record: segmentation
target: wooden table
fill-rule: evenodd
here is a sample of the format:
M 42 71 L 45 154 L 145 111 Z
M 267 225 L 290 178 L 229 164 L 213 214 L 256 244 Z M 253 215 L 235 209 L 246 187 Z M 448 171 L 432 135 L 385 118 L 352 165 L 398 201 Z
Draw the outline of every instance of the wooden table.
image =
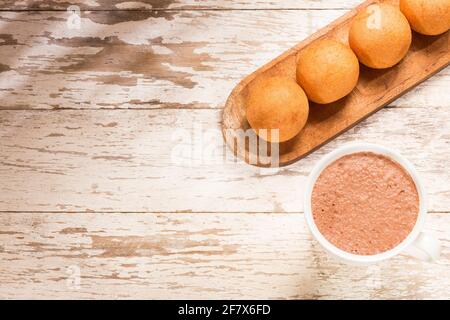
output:
M 74 0 L 81 13 L 80 29 L 67 9 L 69 2 L 44 0 L 1 1 L 0 31 L 0 298 L 364 298 L 450 298 L 450 72 L 448 68 L 353 129 L 306 158 L 277 172 L 265 171 L 245 164 L 220 161 L 225 153 L 220 132 L 221 110 L 231 89 L 244 76 L 358 4 L 359 0 L 219 0 L 148 0 L 140 2 Z M 360 140 L 382 144 L 397 149 L 415 165 L 422 177 L 428 193 L 429 215 L 425 229 L 442 240 L 442 259 L 434 264 L 401 257 L 367 267 L 351 266 L 332 260 L 310 236 L 302 214 L 302 191 L 311 168 L 322 156 L 347 142 Z M 213 156 L 205 150 L 204 145 L 215 146 Z

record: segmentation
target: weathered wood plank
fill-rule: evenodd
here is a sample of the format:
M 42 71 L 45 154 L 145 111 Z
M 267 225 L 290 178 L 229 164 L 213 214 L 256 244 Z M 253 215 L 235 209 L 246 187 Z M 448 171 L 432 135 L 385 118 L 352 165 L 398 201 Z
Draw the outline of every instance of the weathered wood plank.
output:
M 88 0 L 28 0 L 21 1 L 13 0 L 2 0 L 0 9 L 7 10 L 65 10 L 71 5 L 75 5 L 79 6 L 81 10 L 170 10 L 178 9 L 189 10 L 246 9 L 255 9 L 259 10 L 264 9 L 299 9 L 350 8 L 356 6 L 361 0 L 287 0 L 280 1 L 266 0 L 147 0 L 135 1 L 113 0 L 98 0 L 94 1 Z
M 168 298 L 172 299 L 201 298 L 206 299 L 247 298 L 392 299 L 450 299 L 450 279 L 447 275 L 450 267 L 450 213 L 430 214 L 427 219 L 426 230 L 440 239 L 443 245 L 442 259 L 436 264 L 417 261 L 402 256 L 368 267 L 346 265 L 335 260 L 323 251 L 318 243 L 312 240 L 302 214 L 213 214 L 148 214 L 128 213 L 124 214 L 12 213 L 0 213 L 0 298 Z M 80 277 L 79 288 L 75 280 L 78 270 Z
M 220 130 L 221 110 L 116 110 L 0 111 L 0 122 L 0 211 L 97 211 L 170 212 L 181 211 L 204 212 L 298 212 L 302 210 L 302 193 L 307 176 L 316 162 L 326 153 L 347 142 L 359 140 L 378 143 L 395 148 L 409 159 L 417 168 L 424 181 L 429 198 L 429 210 L 434 211 L 450 211 L 450 177 L 448 155 L 450 140 L 450 114 L 447 107 L 435 108 L 386 108 L 303 160 L 277 172 L 269 172 L 240 162 L 224 161 L 226 151 Z
M 69 15 L 65 12 L 0 12 L 0 109 L 47 109 L 64 108 L 87 109 L 112 108 L 221 108 L 232 89 L 240 79 L 289 48 L 307 36 L 340 16 L 346 10 L 291 11 L 287 10 L 246 11 L 186 11 L 142 12 L 138 11 L 120 12 L 83 12 L 80 29 L 68 29 L 66 22 Z M 450 100 L 449 81 L 450 70 L 446 69 L 397 101 L 393 105 L 405 107 L 428 107 L 445 105 Z

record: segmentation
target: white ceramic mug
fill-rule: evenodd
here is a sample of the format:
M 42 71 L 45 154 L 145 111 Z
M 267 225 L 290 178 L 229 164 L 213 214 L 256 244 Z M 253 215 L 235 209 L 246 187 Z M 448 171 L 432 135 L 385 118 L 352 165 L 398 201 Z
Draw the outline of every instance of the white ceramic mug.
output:
M 393 150 L 377 145 L 365 143 L 351 143 L 339 148 L 322 158 L 316 165 L 309 176 L 306 188 L 304 203 L 304 210 L 307 223 L 313 235 L 320 244 L 330 253 L 348 262 L 357 263 L 372 263 L 384 260 L 392 257 L 398 254 L 405 254 L 421 260 L 434 261 L 438 259 L 440 254 L 440 246 L 439 241 L 430 235 L 422 232 L 427 214 L 425 193 L 422 184 L 416 171 L 410 162 Z M 392 159 L 402 166 L 409 174 L 412 178 L 414 182 L 419 195 L 420 211 L 415 226 L 409 235 L 398 245 L 392 249 L 379 254 L 367 256 L 353 254 L 340 249 L 329 242 L 321 233 L 315 223 L 313 218 L 311 206 L 311 199 L 313 188 L 317 179 L 323 170 L 331 163 L 345 155 L 351 154 L 357 152 L 371 152 L 384 155 Z

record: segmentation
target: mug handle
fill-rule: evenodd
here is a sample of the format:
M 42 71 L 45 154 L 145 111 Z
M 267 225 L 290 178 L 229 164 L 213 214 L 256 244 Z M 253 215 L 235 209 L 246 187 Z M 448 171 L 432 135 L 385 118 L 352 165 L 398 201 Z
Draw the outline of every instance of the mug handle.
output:
M 428 234 L 422 232 L 411 245 L 404 250 L 403 253 L 411 257 L 424 261 L 430 261 L 434 262 L 438 260 L 441 252 L 441 247 L 439 241 L 434 237 Z

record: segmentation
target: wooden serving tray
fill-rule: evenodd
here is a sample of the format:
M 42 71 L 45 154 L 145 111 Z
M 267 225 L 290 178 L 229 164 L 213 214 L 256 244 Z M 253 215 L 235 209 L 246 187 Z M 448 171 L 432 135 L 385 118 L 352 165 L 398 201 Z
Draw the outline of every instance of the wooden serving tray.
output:
M 450 64 L 449 31 L 439 36 L 424 36 L 413 32 L 412 45 L 406 57 L 397 65 L 389 69 L 377 70 L 366 67 L 361 64 L 360 77 L 358 84 L 352 93 L 346 97 L 334 103 L 326 105 L 320 105 L 310 102 L 310 111 L 307 123 L 303 130 L 291 140 L 278 145 L 279 153 L 279 163 L 274 165 L 284 166 L 292 163 L 302 158 L 363 120 Z M 235 155 L 241 157 L 247 162 L 259 166 L 273 166 L 268 157 L 260 157 L 244 143 L 242 135 L 236 134 L 236 129 L 248 130 L 250 127 L 246 119 L 245 100 L 248 93 L 248 85 L 258 77 L 263 76 L 284 76 L 296 79 L 297 54 L 305 47 L 318 39 L 329 38 L 348 44 L 348 33 L 351 21 L 357 13 L 366 7 L 374 3 L 388 3 L 399 6 L 399 0 L 369 0 L 306 39 L 280 56 L 243 79 L 234 89 L 227 100 L 223 114 L 222 131 L 227 144 L 231 148 Z

